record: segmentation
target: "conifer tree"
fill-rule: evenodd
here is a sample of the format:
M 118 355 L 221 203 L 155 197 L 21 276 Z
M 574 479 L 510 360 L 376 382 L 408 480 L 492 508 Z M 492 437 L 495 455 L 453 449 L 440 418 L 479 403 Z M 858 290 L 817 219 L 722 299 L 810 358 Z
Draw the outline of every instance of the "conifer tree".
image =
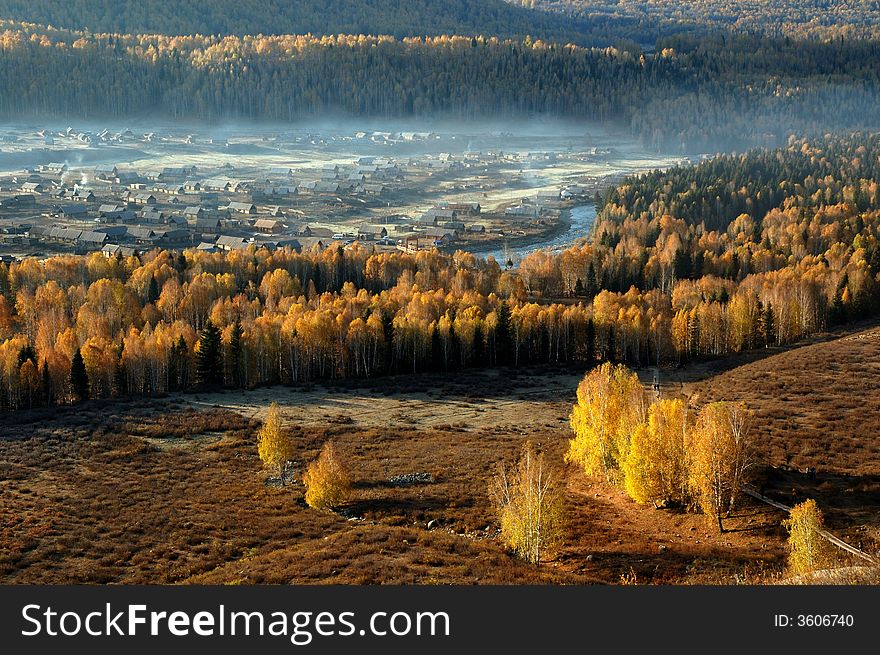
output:
M 83 401 L 89 399 L 89 381 L 83 358 L 80 349 L 76 348 L 71 363 L 70 380 L 71 388 L 77 400 Z
M 200 334 L 199 340 L 196 351 L 196 369 L 197 381 L 203 385 L 216 385 L 222 383 L 221 342 L 221 333 L 211 320 L 208 320 Z

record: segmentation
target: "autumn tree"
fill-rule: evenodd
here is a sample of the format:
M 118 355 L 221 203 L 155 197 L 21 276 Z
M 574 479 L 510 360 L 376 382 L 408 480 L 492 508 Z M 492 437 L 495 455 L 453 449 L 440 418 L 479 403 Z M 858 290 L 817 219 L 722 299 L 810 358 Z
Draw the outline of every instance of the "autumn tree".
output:
M 530 441 L 523 446 L 517 466 L 509 472 L 502 462 L 490 482 L 489 496 L 495 507 L 501 526 L 502 540 L 521 557 L 534 564 L 538 564 L 545 553 L 561 543 L 563 532 L 563 500 L 555 477 L 546 464 L 543 453 L 538 454 Z
M 630 436 L 637 426 L 643 422 L 646 409 L 646 396 L 637 375 L 622 365 L 614 365 L 607 362 L 587 373 L 577 389 L 577 401 L 570 416 L 570 424 L 574 434 L 565 457 L 566 461 L 579 464 L 588 475 L 603 475 L 606 480 L 614 480 L 628 453 Z
M 834 553 L 831 545 L 822 534 L 824 527 L 823 514 L 813 499 L 809 499 L 792 508 L 788 519 L 782 522 L 789 533 L 788 542 L 789 553 L 788 564 L 790 573 L 794 575 L 801 575 L 810 573 L 821 569 L 830 568 L 834 562 Z
M 347 502 L 351 495 L 351 482 L 349 474 L 337 451 L 334 443 L 331 439 L 323 447 L 318 458 L 310 464 L 303 476 L 303 482 L 306 488 L 305 501 L 311 507 L 316 509 L 335 508 Z
M 751 444 L 750 439 L 751 413 L 741 405 L 721 402 L 705 405 L 698 415 L 694 429 L 690 432 L 686 445 L 688 472 L 688 486 L 696 502 L 710 521 L 716 522 L 720 533 L 724 531 L 722 517 L 733 509 L 751 463 Z
M 283 485 L 284 479 L 284 467 L 293 455 L 293 445 L 285 431 L 278 403 L 273 402 L 268 409 L 267 415 L 257 436 L 258 453 L 261 460 L 270 470 L 276 471 Z
M 78 347 L 73 355 L 71 362 L 70 376 L 69 380 L 71 388 L 77 400 L 83 401 L 89 399 L 89 392 L 90 384 L 85 364 L 80 350 Z
M 664 399 L 653 403 L 649 409 L 647 422 L 639 425 L 632 433 L 628 455 L 623 463 L 624 482 L 627 493 L 639 503 L 659 506 L 669 503 L 684 504 L 688 497 L 687 480 L 687 462 L 685 446 L 690 425 L 687 403 L 679 399 Z

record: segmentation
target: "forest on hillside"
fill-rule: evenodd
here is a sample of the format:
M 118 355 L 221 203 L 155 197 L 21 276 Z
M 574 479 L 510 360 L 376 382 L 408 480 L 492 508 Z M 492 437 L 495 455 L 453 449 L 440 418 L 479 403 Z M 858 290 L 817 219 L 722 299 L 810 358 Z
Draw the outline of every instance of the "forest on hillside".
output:
M 583 21 L 519 7 L 497 0 L 316 0 L 203 0 L 199 2 L 172 0 L 145 3 L 131 0 L 0 0 L 0 18 L 95 33 L 189 35 L 261 35 L 302 34 L 326 35 L 349 34 L 390 35 L 398 37 L 452 34 L 479 35 L 522 38 L 528 35 L 564 43 L 596 44 L 609 45 L 615 35 Z
M 744 148 L 751 145 L 781 145 L 791 133 L 810 134 L 871 129 L 880 124 L 880 73 L 874 64 L 880 55 L 880 42 L 791 42 L 751 37 L 696 39 L 684 36 L 669 40 L 668 47 L 649 55 L 634 49 L 565 47 L 541 41 L 470 37 L 407 38 L 352 36 L 183 37 L 98 35 L 3 22 L 0 26 L 0 114 L 4 116 L 87 117 L 149 116 L 208 119 L 231 118 L 290 120 L 328 114 L 382 117 L 438 116 L 468 119 L 541 115 L 579 118 L 628 129 L 651 148 L 704 152 Z
M 0 406 L 11 409 L 128 394 L 157 394 L 196 387 L 237 387 L 501 365 L 619 362 L 675 364 L 694 357 L 721 356 L 743 350 L 791 343 L 830 327 L 880 312 L 880 135 L 858 135 L 792 141 L 784 148 L 723 157 L 692 166 L 630 178 L 604 197 L 593 237 L 559 254 L 537 252 L 526 257 L 517 271 L 504 270 L 497 262 L 460 252 L 378 253 L 364 244 L 305 251 L 249 249 L 222 253 L 155 251 L 132 257 L 62 256 L 0 264 Z
M 543 10 L 590 22 L 615 24 L 618 28 L 618 36 L 644 43 L 655 41 L 663 37 L 682 33 L 703 34 L 722 31 L 815 39 L 844 38 L 877 38 L 880 34 L 880 4 L 875 0 L 686 0 L 575 0 L 506 0 L 513 5 Z

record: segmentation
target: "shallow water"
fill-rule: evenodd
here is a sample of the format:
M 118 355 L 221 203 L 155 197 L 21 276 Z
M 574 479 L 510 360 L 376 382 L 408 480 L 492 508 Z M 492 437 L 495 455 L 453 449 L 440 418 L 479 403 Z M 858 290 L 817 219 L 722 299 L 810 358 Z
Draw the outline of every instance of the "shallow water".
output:
M 535 251 L 545 249 L 555 252 L 559 252 L 569 247 L 579 240 L 590 236 L 596 216 L 596 208 L 594 204 L 586 204 L 573 207 L 570 211 L 569 228 L 563 232 L 542 242 L 519 246 L 510 246 L 506 248 L 495 249 L 478 254 L 483 257 L 493 256 L 501 264 L 510 258 L 516 266 L 528 254 Z

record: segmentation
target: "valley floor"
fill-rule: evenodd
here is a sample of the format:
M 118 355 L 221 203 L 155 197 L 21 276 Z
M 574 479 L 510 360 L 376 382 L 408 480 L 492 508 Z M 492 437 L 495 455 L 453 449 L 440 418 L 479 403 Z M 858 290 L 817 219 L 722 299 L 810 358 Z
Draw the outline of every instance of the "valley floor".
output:
M 732 584 L 769 582 L 781 579 L 785 553 L 781 511 L 745 498 L 719 535 L 700 515 L 637 506 L 619 490 L 561 463 L 569 436 L 568 417 L 582 370 L 495 370 L 442 375 L 404 376 L 338 385 L 179 395 L 169 398 L 92 404 L 9 416 L 0 441 L 0 580 L 7 583 L 604 583 Z M 814 496 L 825 512 L 831 529 L 859 547 L 876 551 L 880 542 L 880 376 L 880 329 L 870 329 L 784 351 L 755 353 L 663 373 L 663 393 L 742 401 L 755 411 L 761 463 L 756 483 L 766 495 L 789 504 Z M 535 568 L 514 559 L 501 545 L 485 489 L 496 461 L 512 461 L 526 438 L 545 450 L 565 480 L 568 523 L 565 544 L 552 559 Z M 304 504 L 298 476 L 330 437 L 335 439 L 355 481 L 355 499 L 339 514 L 312 511 Z M 297 452 L 294 484 L 269 487 L 254 448 L 258 422 L 272 401 L 279 402 Z M 653 371 L 640 371 L 647 383 Z

